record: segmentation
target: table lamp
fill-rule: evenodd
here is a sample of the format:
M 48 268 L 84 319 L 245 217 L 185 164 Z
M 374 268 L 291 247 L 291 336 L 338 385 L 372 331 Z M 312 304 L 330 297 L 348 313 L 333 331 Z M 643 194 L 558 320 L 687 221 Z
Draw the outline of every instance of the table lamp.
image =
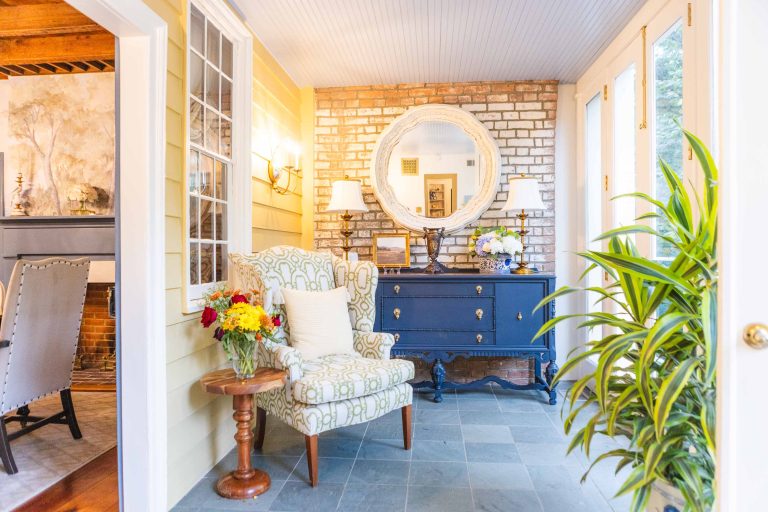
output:
M 519 233 L 522 246 L 518 267 L 510 271 L 515 274 L 531 274 L 539 271 L 537 269 L 529 267 L 524 255 L 527 247 L 525 243 L 525 236 L 529 233 L 525 228 L 525 221 L 527 218 L 526 210 L 541 209 L 545 208 L 539 189 L 539 185 L 536 179 L 521 175 L 518 177 L 512 177 L 509 181 L 509 191 L 507 200 L 501 211 L 518 210 L 522 211 L 516 216 L 521 222 Z
M 349 176 L 345 176 L 343 180 L 335 181 L 332 185 L 332 192 L 331 199 L 326 211 L 332 213 L 341 213 L 342 225 L 341 234 L 343 237 L 343 243 L 342 248 L 344 252 L 344 259 L 348 261 L 351 247 L 350 242 L 350 238 L 352 234 L 349 224 L 353 213 L 358 213 L 367 212 L 368 209 L 364 202 L 362 194 L 361 181 L 349 178 Z

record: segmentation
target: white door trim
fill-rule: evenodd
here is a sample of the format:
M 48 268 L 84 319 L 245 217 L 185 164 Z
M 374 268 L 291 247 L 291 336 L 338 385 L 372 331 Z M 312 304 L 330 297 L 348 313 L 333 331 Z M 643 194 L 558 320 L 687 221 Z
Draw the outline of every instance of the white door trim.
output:
M 167 509 L 167 457 L 165 311 L 165 196 L 165 181 L 167 30 L 165 22 L 140 0 L 66 0 L 70 4 L 114 34 L 119 38 L 118 58 L 119 88 L 119 147 L 118 218 L 126 220 L 118 225 L 120 323 L 117 330 L 120 342 L 119 367 L 118 442 L 120 462 L 121 508 L 127 511 L 163 511 Z

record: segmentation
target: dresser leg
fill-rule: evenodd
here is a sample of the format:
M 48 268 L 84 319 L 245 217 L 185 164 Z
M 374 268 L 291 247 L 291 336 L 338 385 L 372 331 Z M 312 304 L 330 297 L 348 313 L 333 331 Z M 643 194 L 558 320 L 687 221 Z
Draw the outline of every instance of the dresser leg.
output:
M 439 403 L 443 401 L 442 394 L 442 389 L 445 378 L 445 369 L 440 359 L 436 359 L 432 367 L 431 372 L 434 388 L 434 402 Z
M 551 360 L 547 366 L 545 372 L 545 376 L 547 384 L 550 388 L 549 395 L 549 404 L 554 406 L 557 402 L 557 394 L 556 389 L 552 387 L 552 383 L 559 369 L 559 368 L 554 360 Z

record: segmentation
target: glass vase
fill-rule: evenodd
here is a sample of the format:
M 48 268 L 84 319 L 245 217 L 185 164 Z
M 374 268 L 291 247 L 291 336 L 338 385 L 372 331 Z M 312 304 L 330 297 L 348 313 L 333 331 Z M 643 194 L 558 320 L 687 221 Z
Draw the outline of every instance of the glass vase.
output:
M 257 343 L 245 336 L 240 336 L 231 340 L 229 348 L 228 355 L 230 359 L 237 378 L 242 380 L 252 378 L 255 374 L 255 370 L 257 366 L 256 355 L 256 349 Z

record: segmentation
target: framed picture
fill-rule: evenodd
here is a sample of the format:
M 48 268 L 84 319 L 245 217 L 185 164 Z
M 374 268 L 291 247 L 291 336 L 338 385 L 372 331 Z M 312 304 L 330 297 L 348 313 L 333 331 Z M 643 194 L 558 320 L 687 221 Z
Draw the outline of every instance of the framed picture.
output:
M 394 267 L 410 267 L 410 236 L 408 232 L 404 234 L 374 234 L 373 241 L 373 260 L 376 265 L 383 268 Z

